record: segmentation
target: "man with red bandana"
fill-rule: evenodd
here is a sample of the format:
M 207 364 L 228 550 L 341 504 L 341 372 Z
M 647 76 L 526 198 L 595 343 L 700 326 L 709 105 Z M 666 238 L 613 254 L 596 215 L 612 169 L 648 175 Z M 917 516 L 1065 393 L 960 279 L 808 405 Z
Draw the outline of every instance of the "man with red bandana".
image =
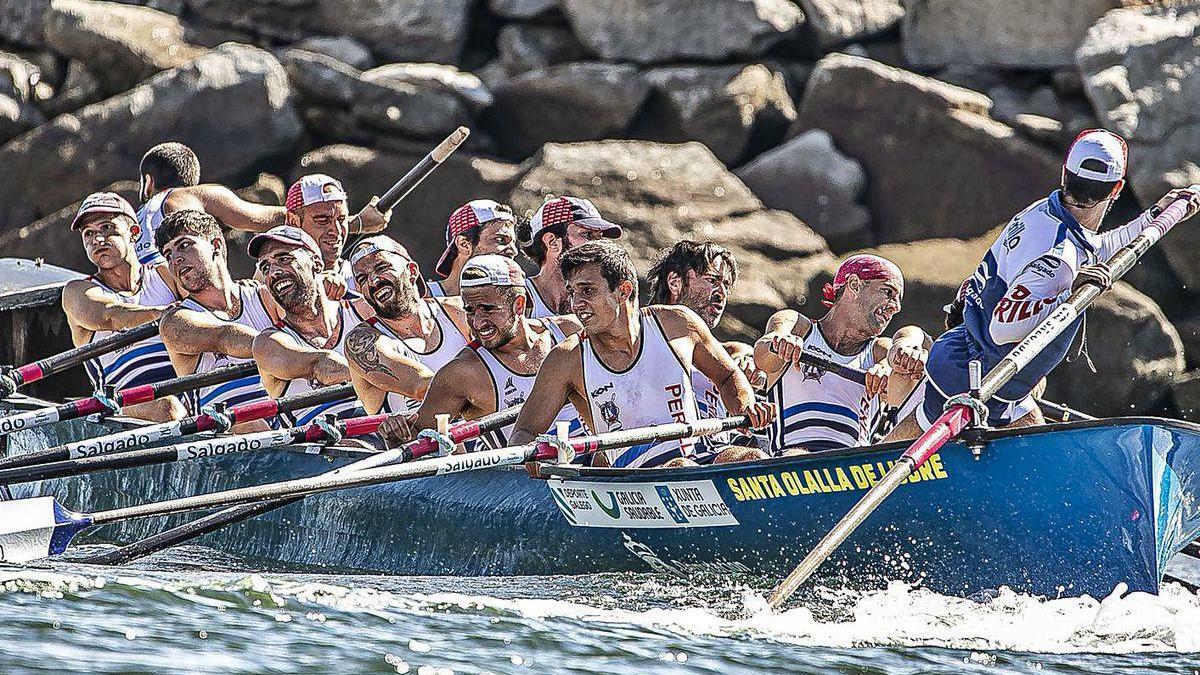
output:
M 793 310 L 783 310 L 770 317 L 765 335 L 756 342 L 754 356 L 758 367 L 767 374 L 770 400 L 778 406 L 779 414 L 767 431 L 773 453 L 838 449 L 870 444 L 885 406 L 899 406 L 911 392 L 922 375 L 930 339 L 920 328 L 905 325 L 890 338 L 881 336 L 893 317 L 901 309 L 904 287 L 903 275 L 895 263 L 878 256 L 862 254 L 849 257 L 840 265 L 832 282 L 825 285 L 823 303 L 830 311 L 815 321 Z M 868 371 L 865 386 L 803 363 L 798 356 L 805 351 L 845 366 Z

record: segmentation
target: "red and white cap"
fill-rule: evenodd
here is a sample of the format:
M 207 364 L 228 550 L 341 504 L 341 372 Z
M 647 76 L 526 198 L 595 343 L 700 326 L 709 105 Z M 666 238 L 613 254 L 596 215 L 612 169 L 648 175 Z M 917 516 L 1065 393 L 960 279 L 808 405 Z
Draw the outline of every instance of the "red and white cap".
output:
M 442 278 L 448 278 L 457 252 L 457 247 L 454 241 L 456 237 L 492 221 L 498 220 L 515 223 L 516 219 L 510 207 L 489 199 L 480 199 L 471 201 L 461 206 L 452 213 L 448 222 L 446 236 L 446 249 L 435 266 L 435 273 Z
M 264 244 L 269 241 L 273 241 L 306 249 L 312 253 L 318 261 L 322 260 L 322 254 L 316 241 L 308 234 L 299 228 L 287 225 L 282 225 L 254 235 L 247 244 L 247 254 L 257 260 Z
M 524 287 L 525 279 L 524 272 L 515 261 L 507 257 L 495 254 L 487 254 L 470 258 L 464 266 L 460 276 L 460 288 L 466 288 L 482 286 L 501 286 Z
M 1070 146 L 1064 165 L 1067 171 L 1082 178 L 1105 182 L 1115 182 L 1124 178 L 1127 164 L 1127 149 L 1125 141 L 1119 136 L 1109 131 L 1101 129 L 1089 129 L 1080 133 Z
M 70 226 L 72 230 L 76 229 L 81 221 L 87 216 L 99 213 L 113 213 L 127 216 L 137 222 L 137 215 L 130 203 L 118 194 L 114 192 L 96 192 L 87 196 L 82 203 Z
M 848 281 L 851 275 L 857 276 L 860 280 L 885 279 L 891 279 L 903 286 L 903 276 L 899 267 L 889 260 L 882 257 L 870 254 L 860 254 L 849 257 L 841 263 L 831 283 L 826 283 L 823 288 L 823 297 L 822 304 L 830 308 L 837 299 L 837 293 Z
M 531 239 L 536 240 L 539 234 L 547 228 L 564 223 L 572 223 L 588 229 L 602 231 L 605 237 L 614 239 L 622 237 L 623 231 L 622 227 L 604 219 L 591 201 L 583 198 L 565 196 L 547 200 L 530 219 Z
M 287 211 L 292 212 L 304 206 L 322 202 L 339 201 L 347 201 L 347 195 L 341 183 L 335 179 L 325 174 L 310 174 L 302 177 L 290 186 L 286 196 L 285 205 Z

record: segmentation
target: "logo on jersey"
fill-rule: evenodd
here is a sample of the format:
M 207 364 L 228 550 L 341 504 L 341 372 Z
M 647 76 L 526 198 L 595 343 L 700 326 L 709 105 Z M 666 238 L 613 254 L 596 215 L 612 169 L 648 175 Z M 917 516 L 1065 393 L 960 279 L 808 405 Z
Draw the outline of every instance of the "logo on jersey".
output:
M 620 409 L 615 400 L 615 392 L 608 401 L 601 402 L 599 406 L 599 411 L 603 420 L 610 430 L 620 428 Z M 608 388 L 612 388 L 611 383 Z
M 516 393 L 517 389 L 512 377 L 508 377 L 504 386 L 504 392 L 505 396 L 511 396 Z
M 591 396 L 594 398 L 599 396 L 613 389 L 614 385 L 611 382 L 596 389 L 591 392 Z
M 825 371 L 822 369 L 816 366 L 804 364 L 801 370 L 803 381 L 814 380 L 812 381 L 820 382 Z

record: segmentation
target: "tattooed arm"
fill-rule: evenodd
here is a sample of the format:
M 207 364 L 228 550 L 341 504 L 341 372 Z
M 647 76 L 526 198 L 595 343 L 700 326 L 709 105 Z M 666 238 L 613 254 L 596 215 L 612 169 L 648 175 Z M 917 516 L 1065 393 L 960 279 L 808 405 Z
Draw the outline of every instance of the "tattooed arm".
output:
M 376 412 L 380 409 L 387 394 L 392 391 L 417 400 L 422 400 L 433 376 L 432 371 L 412 355 L 403 343 L 383 335 L 365 322 L 355 327 L 346 338 L 345 351 L 350 367 L 351 379 L 356 391 L 366 410 Z

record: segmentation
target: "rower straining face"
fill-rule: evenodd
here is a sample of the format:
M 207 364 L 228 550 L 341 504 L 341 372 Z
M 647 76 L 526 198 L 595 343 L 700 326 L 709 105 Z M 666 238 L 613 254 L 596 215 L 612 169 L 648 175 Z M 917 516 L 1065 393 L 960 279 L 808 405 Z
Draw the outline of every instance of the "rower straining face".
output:
M 473 338 L 489 349 L 498 349 L 512 340 L 517 334 L 518 322 L 524 315 L 526 300 L 524 288 L 492 286 L 479 286 L 462 289 L 464 308 Z
M 612 325 L 620 317 L 622 306 L 632 307 L 635 290 L 630 282 L 624 280 L 619 282 L 615 290 L 610 287 L 598 264 L 587 264 L 574 271 L 565 281 L 571 312 L 577 316 L 586 331 L 597 332 Z
M 315 307 L 319 292 L 316 277 L 321 265 L 312 252 L 305 248 L 276 241 L 267 241 L 262 247 L 257 263 L 257 269 L 260 276 L 279 305 L 288 311 L 306 307 Z
M 407 315 L 412 309 L 419 297 L 416 284 L 419 271 L 416 263 L 400 255 L 386 251 L 376 251 L 357 260 L 351 267 L 356 283 L 368 302 L 380 316 L 386 319 L 395 319 Z
M 876 335 L 882 334 L 894 316 L 902 308 L 903 283 L 892 279 L 874 279 L 863 281 L 852 275 L 844 292 L 843 300 L 850 302 L 855 309 L 855 315 Z
M 318 243 L 324 260 L 325 269 L 332 269 L 342 254 L 342 250 L 348 237 L 349 219 L 346 201 L 332 201 L 311 204 L 298 208 L 293 214 L 289 214 L 289 219 L 295 218 L 298 226 Z
M 220 238 L 210 239 L 194 235 L 181 235 L 168 242 L 162 247 L 161 252 L 166 259 L 172 274 L 189 293 L 197 293 L 213 285 L 219 276 L 219 270 L 226 265 L 225 250 L 225 242 Z
M 726 308 L 728 296 L 733 280 L 732 270 L 728 267 L 723 259 L 718 258 L 711 263 L 708 269 L 700 273 L 688 268 L 686 276 L 681 278 L 675 273 L 669 274 L 668 281 L 673 303 L 683 305 L 694 311 L 706 322 L 710 329 L 718 325 Z
M 79 230 L 87 257 L 100 270 L 112 269 L 129 260 L 134 250 L 134 241 L 139 231 L 139 227 L 125 216 L 118 214 L 102 214 L 92 215 L 86 219 Z
M 464 262 L 474 256 L 493 254 L 515 259 L 518 253 L 516 241 L 515 226 L 512 222 L 496 219 L 483 224 L 480 228 L 480 236 L 477 244 L 472 245 L 469 238 L 464 235 L 458 235 L 455 240 L 458 251 L 458 259 Z

